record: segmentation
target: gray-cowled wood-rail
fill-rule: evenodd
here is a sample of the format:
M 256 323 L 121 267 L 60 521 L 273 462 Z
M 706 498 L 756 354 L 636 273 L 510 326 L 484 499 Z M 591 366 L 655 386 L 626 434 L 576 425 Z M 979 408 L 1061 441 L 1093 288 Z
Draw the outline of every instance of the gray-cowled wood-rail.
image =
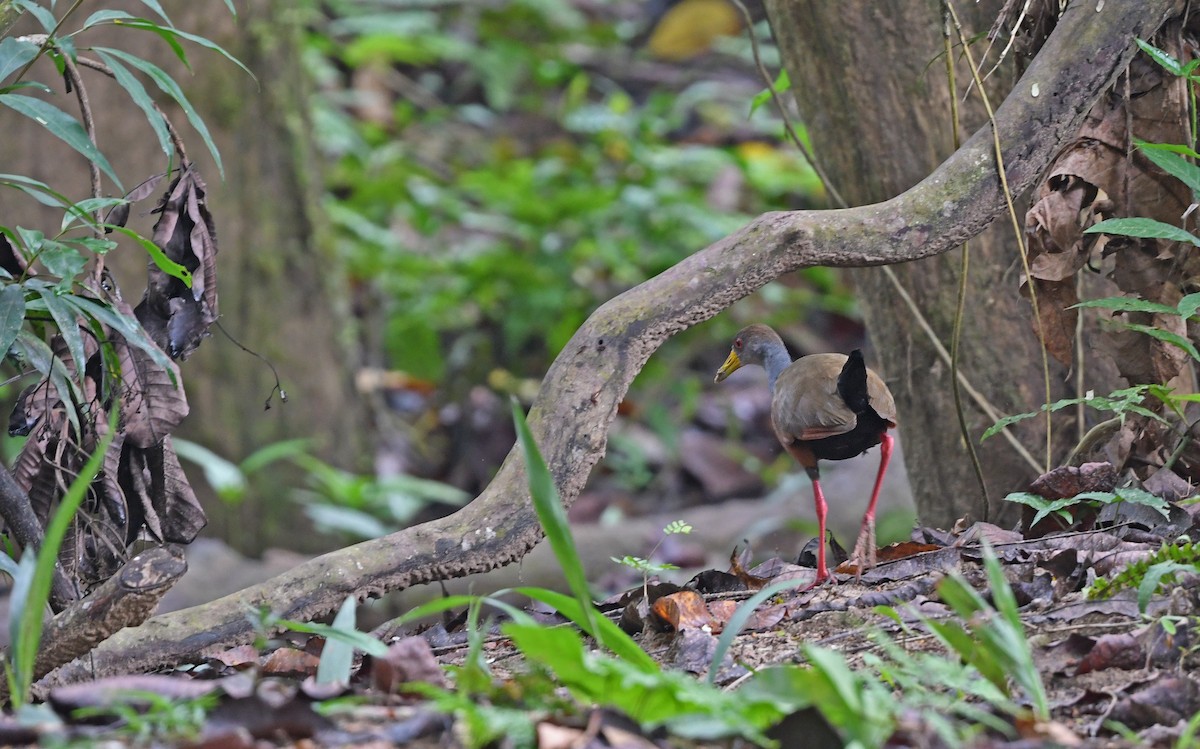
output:
M 761 365 L 766 371 L 772 393 L 771 420 L 779 441 L 806 470 L 813 487 L 820 537 L 816 585 L 830 577 L 826 564 L 826 524 L 827 504 L 820 487 L 818 461 L 854 458 L 875 445 L 881 445 L 881 457 L 877 476 L 853 555 L 859 570 L 875 566 L 875 512 L 882 482 L 891 454 L 894 440 L 887 430 L 896 426 L 894 400 L 884 381 L 865 365 L 861 351 L 855 350 L 849 356 L 835 353 L 808 355 L 793 361 L 779 335 L 767 325 L 755 324 L 742 329 L 735 337 L 728 357 L 716 374 L 715 381 L 720 382 L 733 372 L 746 365 Z

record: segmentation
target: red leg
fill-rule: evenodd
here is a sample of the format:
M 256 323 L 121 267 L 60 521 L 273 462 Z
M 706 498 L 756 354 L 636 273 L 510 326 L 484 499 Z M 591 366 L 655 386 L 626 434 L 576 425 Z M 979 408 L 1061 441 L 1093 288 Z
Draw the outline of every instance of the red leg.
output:
M 875 537 L 875 514 L 882 483 L 891 455 L 894 443 L 894 438 L 886 432 L 882 435 L 880 464 L 869 504 L 863 519 L 862 528 L 855 549 L 854 556 L 860 572 L 864 567 L 869 568 L 875 565 L 876 550 Z
M 826 527 L 827 505 L 820 486 L 818 468 L 806 469 L 813 487 L 815 508 L 819 529 L 819 538 L 817 576 L 812 585 L 817 585 L 830 577 L 826 562 Z

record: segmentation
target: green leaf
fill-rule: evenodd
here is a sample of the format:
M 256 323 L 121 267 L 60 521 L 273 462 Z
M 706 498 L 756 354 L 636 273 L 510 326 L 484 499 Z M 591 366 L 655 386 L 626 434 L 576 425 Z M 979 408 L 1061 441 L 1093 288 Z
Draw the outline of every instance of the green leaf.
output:
M 518 593 L 542 602 L 553 607 L 592 636 L 601 644 L 623 660 L 644 671 L 652 672 L 659 670 L 657 663 L 627 634 L 615 624 L 603 616 L 596 615 L 590 600 L 582 605 L 578 600 L 560 593 L 540 588 L 521 587 L 513 590 Z
M 153 361 L 168 372 L 174 382 L 174 372 L 169 358 L 149 337 L 145 330 L 136 319 L 127 317 L 110 307 L 87 298 L 72 295 L 66 298 L 85 315 L 95 319 L 122 335 L 128 343 L 148 353 Z
M 49 103 L 39 99 L 17 94 L 0 94 L 0 103 L 36 121 L 61 140 L 100 168 L 116 185 L 120 190 L 124 189 L 108 161 L 90 140 L 82 125 L 69 114 Z
M 1172 562 L 1160 562 L 1149 567 L 1138 587 L 1138 608 L 1141 613 L 1145 614 L 1150 600 L 1163 578 L 1176 572 L 1196 573 L 1197 569 L 1195 565 Z
M 224 169 L 218 150 L 206 125 L 174 79 L 159 67 L 143 59 L 118 49 L 103 47 L 93 47 L 92 50 L 98 54 L 102 51 L 121 60 L 151 78 L 159 88 L 177 102 L 184 112 L 192 126 L 202 138 L 212 156 L 222 178 L 224 178 Z
M 307 438 L 299 438 L 271 443 L 255 451 L 241 461 L 240 468 L 246 474 L 252 474 L 264 468 L 272 463 L 305 453 L 312 444 L 312 440 Z
M 1193 293 L 1187 295 L 1182 298 L 1178 305 L 1178 314 L 1185 318 L 1189 318 L 1193 316 L 1200 307 L 1200 293 Z
M 30 41 L 9 36 L 0 41 L 0 83 L 14 73 L 23 68 L 36 57 L 40 50 L 40 46 Z
M 1137 46 L 1155 62 L 1174 75 L 1179 76 L 1184 74 L 1181 64 L 1169 53 L 1150 44 L 1141 39 L 1135 39 Z
M 347 640 L 327 639 L 322 650 L 316 675 L 316 684 L 338 684 L 349 685 L 353 660 L 354 648 Z M 356 599 L 352 595 L 347 597 L 331 624 L 335 630 L 360 634 L 356 628 Z
M 1200 238 L 1178 227 L 1152 219 L 1140 217 L 1115 218 L 1102 221 L 1085 230 L 1084 234 L 1105 234 L 1143 238 L 1156 238 L 1189 243 L 1200 247 Z
M 1195 360 L 1200 362 L 1200 353 L 1188 339 L 1175 333 L 1151 326 L 1131 323 L 1121 323 L 1122 327 L 1137 331 L 1180 348 Z
M 193 282 L 193 274 L 186 267 L 171 260 L 156 243 L 137 232 L 126 227 L 106 224 L 105 228 L 113 232 L 122 234 L 136 241 L 146 252 L 157 267 L 169 275 L 182 281 L 187 288 L 192 288 Z
M 773 94 L 779 94 L 785 92 L 790 89 L 790 80 L 786 69 L 781 69 L 771 88 L 765 89 L 754 96 L 751 102 L 749 114 L 753 115 L 756 110 L 773 98 Z
M 1176 315 L 1180 312 L 1176 308 L 1135 297 L 1107 297 L 1085 301 L 1074 305 L 1069 309 L 1082 308 L 1098 308 L 1126 312 L 1146 312 L 1158 314 L 1167 314 Z
M 75 310 L 59 296 L 54 288 L 46 287 L 39 287 L 38 292 L 59 331 L 75 364 L 76 378 L 85 370 L 87 363 L 87 357 Z
M 45 33 L 53 33 L 57 25 L 57 22 L 52 12 L 40 3 L 33 0 L 13 0 L 13 4 L 27 12 L 37 20 Z
M 85 21 L 80 30 L 81 31 L 103 24 L 110 24 L 117 20 L 135 18 L 126 11 L 104 9 L 93 12 Z
M 10 656 L 20 689 L 19 695 L 14 691 L 14 703 L 24 702 L 28 697 L 28 690 L 32 682 L 34 664 L 43 629 L 43 615 L 63 539 L 87 493 L 93 480 L 103 464 L 119 420 L 119 411 L 115 408 L 109 416 L 108 429 L 101 435 L 96 448 L 66 492 L 46 529 L 41 548 L 37 552 L 37 558 L 28 588 L 28 594 L 24 597 L 19 626 L 19 636 L 13 641 Z M 31 557 L 33 550 L 25 550 Z
M 511 406 L 513 418 L 524 458 L 531 497 L 535 511 L 571 591 L 581 606 L 586 631 L 595 632 L 597 628 L 593 620 L 600 617 L 596 616 L 585 572 L 579 558 L 570 530 L 567 515 L 552 477 L 539 451 L 518 401 L 513 397 Z
M 1152 143 L 1134 137 L 1134 142 L 1136 146 L 1142 149 L 1149 149 L 1173 153 L 1195 159 L 1200 159 L 1200 153 L 1190 147 L 1185 145 L 1161 143 Z M 1196 62 L 1200 65 L 1200 59 Z
M 114 80 L 125 89 L 136 106 L 141 109 L 159 141 L 160 148 L 168 157 L 172 155 L 173 148 L 164 118 L 142 84 L 129 70 L 125 65 L 102 49 L 96 49 L 95 52 L 113 73 Z
M 1200 196 L 1200 167 L 1188 161 L 1182 156 L 1164 149 L 1155 148 L 1149 144 L 1139 144 L 1139 150 L 1151 161 L 1166 173 L 1177 178 L 1191 190 L 1193 197 Z
M 710 684 L 714 684 L 722 662 L 734 639 L 745 626 L 759 605 L 781 592 L 808 583 L 803 579 L 792 579 L 773 583 L 760 590 L 740 605 L 725 625 L 724 629 L 715 646 L 707 679 Z
M 189 62 L 175 39 L 180 38 L 186 40 L 217 53 L 233 63 L 253 79 L 257 80 L 249 68 L 219 45 L 204 37 L 186 32 L 174 27 L 165 27 L 146 19 L 119 20 L 114 23 L 118 25 L 150 31 L 160 36 L 172 46 L 180 60 L 190 68 Z
M 374 657 L 381 657 L 387 654 L 387 646 L 371 635 L 354 629 L 342 629 L 329 625 L 280 619 L 273 623 L 277 626 L 295 632 L 321 636 L 329 640 L 336 640 L 350 645 L 358 650 Z
M 81 403 L 82 399 L 75 381 L 67 377 L 65 364 L 59 359 L 42 339 L 26 330 L 21 330 L 13 345 L 20 356 L 40 373 L 48 378 L 65 405 L 65 412 L 75 434 L 80 434 L 80 427 L 76 404 Z
M 173 438 L 172 445 L 180 458 L 200 466 L 207 482 L 223 499 L 239 498 L 246 488 L 247 483 L 245 474 L 238 466 L 205 447 L 189 440 Z
M 23 286 L 14 283 L 5 285 L 0 291 L 0 357 L 6 356 L 17 337 L 23 326 L 26 306 Z

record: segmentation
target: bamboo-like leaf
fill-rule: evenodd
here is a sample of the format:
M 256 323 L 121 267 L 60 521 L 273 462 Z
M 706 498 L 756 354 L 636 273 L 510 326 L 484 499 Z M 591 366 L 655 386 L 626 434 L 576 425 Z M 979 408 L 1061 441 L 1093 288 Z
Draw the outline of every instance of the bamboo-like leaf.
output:
M 165 27 L 147 19 L 141 18 L 115 21 L 116 25 L 136 28 L 153 32 L 166 40 L 172 46 L 180 60 L 186 65 L 190 66 L 181 46 L 178 45 L 177 38 L 186 40 L 217 53 L 236 65 L 252 78 L 256 80 L 252 72 L 239 60 L 219 45 L 207 38 L 183 31 L 174 27 Z
M 1123 323 L 1122 326 L 1145 334 L 1180 348 L 1195 360 L 1200 362 L 1200 353 L 1189 340 L 1177 334 L 1151 326 L 1138 324 Z
M 110 24 L 121 19 L 130 19 L 135 18 L 130 13 L 119 10 L 103 9 L 94 12 L 87 18 L 80 29 L 82 31 L 99 25 Z
M 51 133 L 95 164 L 123 191 L 120 181 L 106 158 L 91 141 L 83 127 L 75 118 L 51 104 L 40 99 L 18 94 L 0 94 L 0 103 L 36 121 Z
M 1183 297 L 1179 303 L 1177 308 L 1178 314 L 1186 319 L 1192 317 L 1200 308 L 1200 293 L 1192 293 Z
M 1191 191 L 1194 198 L 1200 194 L 1200 167 L 1188 161 L 1182 156 L 1164 149 L 1155 148 L 1150 144 L 1139 144 L 1139 149 L 1145 156 L 1166 173 L 1182 181 Z
M 14 703 L 24 702 L 29 696 L 28 691 L 32 681 L 34 665 L 43 629 L 43 613 L 48 599 L 53 576 L 64 537 L 93 480 L 103 464 L 110 444 L 116 432 L 118 418 L 115 410 L 109 417 L 108 430 L 101 436 L 96 448 L 66 492 L 47 527 L 41 548 L 36 552 L 36 560 L 23 603 L 19 625 L 18 637 L 14 640 L 10 650 L 11 670 L 16 673 L 15 682 L 19 690 L 12 691 Z M 26 553 L 33 557 L 33 550 L 26 549 Z
M 57 21 L 49 8 L 45 7 L 40 3 L 33 0 L 13 0 L 12 4 L 27 12 L 37 20 L 45 33 L 52 33 L 57 25 Z
M 1150 44 L 1141 39 L 1135 39 L 1137 46 L 1154 61 L 1169 72 L 1176 76 L 1180 76 L 1184 74 L 1183 68 L 1178 60 L 1169 53 Z
M 31 41 L 14 37 L 6 37 L 0 43 L 0 83 L 11 75 L 24 67 L 37 56 L 41 46 Z
M 1135 297 L 1105 297 L 1081 302 L 1070 307 L 1070 309 L 1081 308 L 1100 308 L 1114 311 L 1133 312 L 1144 312 L 1175 315 L 1180 313 L 1177 308 Z
M 193 274 L 184 266 L 171 260 L 157 244 L 135 231 L 123 226 L 107 225 L 106 228 L 125 235 L 136 241 L 147 253 L 156 266 L 169 275 L 180 280 L 190 289 L 193 284 Z
M 184 112 L 192 126 L 202 138 L 214 160 L 222 177 L 224 177 L 223 163 L 218 150 L 206 125 L 175 80 L 159 67 L 143 59 L 118 49 L 105 47 L 92 47 L 93 51 L 99 54 L 101 50 L 117 58 L 151 78 L 160 89 L 177 102 Z
M 0 358 L 4 357 L 16 339 L 23 326 L 26 306 L 24 295 L 24 289 L 21 285 L 13 283 L 4 286 L 0 291 Z
M 102 48 L 94 51 L 110 69 L 116 82 L 124 88 L 136 106 L 141 109 L 159 141 L 160 148 L 169 157 L 172 153 L 172 146 L 168 130 L 162 114 L 156 109 L 155 104 L 140 81 L 129 70 L 126 66 L 112 55 L 107 53 Z
M 583 615 L 589 631 L 596 631 L 594 608 L 585 573 L 570 532 L 568 520 L 558 491 L 533 437 L 519 403 L 513 398 L 512 405 L 512 415 L 524 457 L 531 497 L 535 511 L 572 593 L 583 608 Z
M 335 639 L 326 639 L 318 664 L 315 683 L 322 684 L 339 683 L 345 685 L 349 685 L 353 663 L 354 647 L 345 640 Z M 352 595 L 347 597 L 332 622 L 332 628 L 345 632 L 359 632 L 356 628 L 356 599 Z
M 1189 243 L 1200 247 L 1200 238 L 1178 227 L 1157 220 L 1141 217 L 1115 218 L 1102 221 L 1086 229 L 1083 233 L 1092 234 L 1100 233 L 1141 238 L 1157 238 Z
M 75 310 L 50 287 L 39 287 L 38 292 L 59 331 L 75 364 L 75 372 L 77 379 L 85 369 L 88 357 L 86 353 Z

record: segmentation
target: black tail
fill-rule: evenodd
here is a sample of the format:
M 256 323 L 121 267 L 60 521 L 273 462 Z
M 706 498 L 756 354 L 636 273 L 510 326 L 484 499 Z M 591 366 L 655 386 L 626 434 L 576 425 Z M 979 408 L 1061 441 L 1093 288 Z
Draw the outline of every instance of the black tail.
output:
M 867 370 L 861 350 L 856 349 L 850 353 L 838 379 L 837 391 L 840 396 L 850 409 L 857 414 L 861 414 L 867 411 L 869 407 L 869 400 L 867 382 Z

